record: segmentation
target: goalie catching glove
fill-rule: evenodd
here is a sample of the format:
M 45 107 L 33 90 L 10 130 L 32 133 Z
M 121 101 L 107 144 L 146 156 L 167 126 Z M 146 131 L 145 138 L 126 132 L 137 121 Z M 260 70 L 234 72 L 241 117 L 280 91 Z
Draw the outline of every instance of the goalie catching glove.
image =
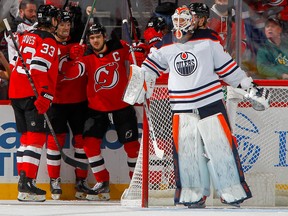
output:
M 268 89 L 263 88 L 259 88 L 253 81 L 251 77 L 246 77 L 248 78 L 245 78 L 241 81 L 240 86 L 240 87 L 245 90 L 238 89 L 240 88 L 235 89 L 236 91 L 244 96 L 244 98 L 248 99 L 252 105 L 253 108 L 258 111 L 263 111 L 269 108 L 270 104 L 270 94 Z
M 141 69 L 139 66 L 135 65 L 130 65 L 130 72 L 128 84 L 123 97 L 123 101 L 129 104 L 133 105 L 136 103 L 140 104 L 144 102 L 145 99 L 149 99 L 152 96 L 157 76 L 156 74 L 149 73 Z

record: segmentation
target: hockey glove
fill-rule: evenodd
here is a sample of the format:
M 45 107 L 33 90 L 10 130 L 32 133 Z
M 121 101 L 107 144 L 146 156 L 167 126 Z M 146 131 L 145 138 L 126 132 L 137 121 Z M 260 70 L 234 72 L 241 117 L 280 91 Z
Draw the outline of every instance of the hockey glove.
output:
M 147 52 L 148 52 L 147 45 L 143 44 L 145 43 L 140 42 L 136 45 L 137 44 L 133 43 L 133 50 L 136 60 L 138 66 L 141 66 L 142 62 L 145 60 Z M 134 64 L 132 56 L 132 55 L 130 52 L 129 59 L 130 64 Z
M 40 93 L 38 97 L 34 103 L 35 107 L 36 105 L 36 109 L 37 109 L 39 114 L 43 114 L 47 112 L 50 107 L 51 104 L 53 99 L 53 95 L 49 93 L 48 93 L 46 89 L 41 89 Z
M 161 32 L 157 32 L 153 27 L 150 27 L 145 30 L 143 35 L 145 40 L 147 43 L 150 49 L 155 43 L 156 43 L 162 40 L 163 34 Z
M 252 105 L 253 108 L 258 111 L 263 111 L 269 108 L 270 104 L 270 95 L 269 90 L 264 88 L 260 88 L 255 84 L 254 86 L 249 89 L 248 90 L 248 95 L 247 93 L 244 97 L 248 99 Z
M 239 86 L 241 88 L 235 88 L 234 90 L 244 96 L 251 104 L 254 109 L 258 111 L 262 111 L 267 109 L 270 105 L 270 97 L 269 90 L 262 88 L 260 88 L 254 83 L 252 78 L 250 77 L 245 77 L 241 82 Z
M 80 58 L 84 55 L 86 48 L 86 46 L 84 45 L 75 44 L 77 45 L 73 45 L 70 50 L 69 54 L 69 58 L 73 60 L 76 60 Z

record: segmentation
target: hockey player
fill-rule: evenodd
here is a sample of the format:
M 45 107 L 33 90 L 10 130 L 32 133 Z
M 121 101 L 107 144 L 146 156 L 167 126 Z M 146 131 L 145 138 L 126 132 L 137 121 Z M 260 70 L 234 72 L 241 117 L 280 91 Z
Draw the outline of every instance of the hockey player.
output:
M 218 39 L 210 29 L 194 29 L 202 17 L 193 16 L 187 7 L 183 6 L 176 9 L 172 18 L 174 27 L 173 34 L 169 41 L 161 41 L 165 43 L 158 49 L 153 49 L 140 68 L 133 65 L 133 73 L 144 74 L 145 86 L 140 83 L 133 86 L 141 86 L 133 90 L 135 98 L 126 97 L 129 93 L 125 93 L 124 100 L 131 104 L 141 103 L 152 95 L 156 78 L 160 75 L 160 70 L 169 73 L 168 86 L 171 107 L 173 112 L 173 128 L 175 170 L 177 188 L 175 194 L 175 204 L 183 204 L 190 207 L 205 207 L 205 200 L 210 194 L 210 175 L 217 193 L 223 203 L 237 205 L 252 196 L 245 180 L 235 142 L 232 138 L 227 114 L 223 100 L 223 94 L 220 79 L 234 87 L 257 90 L 253 86 L 252 81 L 223 48 Z
M 46 141 L 46 134 L 48 128 L 45 120 L 43 114 L 47 112 L 50 106 L 55 91 L 58 68 L 58 49 L 56 41 L 52 33 L 55 29 L 58 23 L 58 12 L 55 7 L 46 5 L 40 5 L 37 12 L 38 24 L 38 28 L 24 35 L 19 38 L 21 55 L 25 63 L 25 67 L 22 63 L 19 56 L 11 74 L 9 90 L 9 95 L 16 119 L 17 131 L 21 133 L 20 146 L 17 151 L 17 167 L 19 176 L 18 189 L 18 201 L 46 201 L 46 192 L 36 186 L 36 179 L 43 146 Z M 34 83 L 39 96 L 36 98 L 30 83 L 27 77 L 27 73 L 29 73 Z M 29 71 L 24 70 L 26 66 Z
M 136 112 L 132 106 L 122 101 L 122 97 L 128 81 L 125 64 L 129 57 L 129 47 L 127 43 L 121 40 L 107 40 L 107 36 L 105 27 L 98 23 L 93 25 L 88 29 L 87 37 L 89 44 L 88 49 L 84 57 L 79 59 L 76 63 L 76 68 L 82 68 L 88 77 L 87 93 L 88 101 L 88 116 L 85 123 L 83 135 L 84 139 L 84 149 L 89 161 L 93 173 L 97 182 L 93 188 L 93 194 L 87 194 L 87 199 L 102 200 L 110 200 L 109 173 L 105 166 L 104 159 L 101 154 L 101 145 L 103 137 L 111 123 L 114 123 L 119 141 L 124 145 L 124 149 L 127 154 L 127 162 L 129 169 L 129 176 L 132 177 L 138 155 L 140 145 L 138 139 L 139 135 L 138 132 Z M 74 52 L 74 48 L 78 50 L 80 48 L 76 46 L 71 48 L 71 52 Z
M 87 76 L 71 72 L 67 72 L 65 68 L 70 63 L 67 58 L 74 59 L 78 56 L 69 52 L 70 48 L 76 44 L 71 42 L 70 34 L 71 24 L 71 18 L 68 11 L 60 10 L 60 22 L 54 34 L 57 41 L 60 52 L 59 74 L 58 75 L 56 90 L 52 105 L 49 111 L 49 116 L 59 143 L 62 147 L 64 146 L 67 134 L 69 132 L 68 125 L 69 124 L 73 137 L 75 152 L 75 158 L 79 161 L 89 163 L 83 149 L 83 141 L 82 134 L 85 120 L 85 116 L 87 109 L 87 98 L 86 94 Z M 59 150 L 52 135 L 48 134 L 47 151 L 47 162 L 48 174 L 50 178 L 50 190 L 53 199 L 59 199 L 61 194 L 62 194 L 60 173 L 61 155 Z M 86 199 L 86 194 L 90 189 L 86 181 L 86 179 L 89 171 L 76 168 L 75 172 L 76 178 L 76 183 L 75 187 L 76 191 L 75 197 L 79 199 Z

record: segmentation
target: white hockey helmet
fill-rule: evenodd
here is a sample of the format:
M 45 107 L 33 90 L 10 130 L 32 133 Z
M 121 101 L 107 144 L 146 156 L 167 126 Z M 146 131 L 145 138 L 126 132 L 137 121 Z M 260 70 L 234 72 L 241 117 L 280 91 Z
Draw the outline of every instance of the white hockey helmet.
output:
M 176 9 L 174 14 L 172 16 L 173 28 L 172 32 L 173 30 L 177 39 L 181 39 L 186 33 L 193 30 L 192 21 L 192 15 L 188 7 L 184 5 L 184 6 L 179 7 Z

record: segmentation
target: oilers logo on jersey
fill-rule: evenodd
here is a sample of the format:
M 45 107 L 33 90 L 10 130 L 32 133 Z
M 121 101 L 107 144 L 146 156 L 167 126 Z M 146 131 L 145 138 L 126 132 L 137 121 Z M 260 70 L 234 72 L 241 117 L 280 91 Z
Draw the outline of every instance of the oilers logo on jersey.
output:
M 174 65 L 175 70 L 179 75 L 184 76 L 188 76 L 192 74 L 196 71 L 198 64 L 198 62 L 195 56 L 190 52 L 182 52 L 175 56 Z

